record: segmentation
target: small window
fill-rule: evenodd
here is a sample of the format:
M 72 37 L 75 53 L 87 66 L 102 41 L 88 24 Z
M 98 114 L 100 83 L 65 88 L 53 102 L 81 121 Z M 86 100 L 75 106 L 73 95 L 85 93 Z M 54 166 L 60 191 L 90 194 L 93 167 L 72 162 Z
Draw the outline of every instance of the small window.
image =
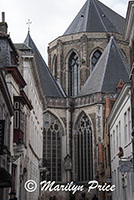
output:
M 19 128 L 19 111 L 15 110 L 14 117 L 14 128 L 17 129 Z
M 15 102 L 14 107 L 16 108 L 14 109 L 19 109 L 19 102 Z
M 102 54 L 103 53 L 99 50 L 96 50 L 93 54 L 91 60 L 91 70 L 92 72 L 99 59 Z
M 56 81 L 57 79 L 57 56 L 55 55 L 53 59 L 53 74 Z

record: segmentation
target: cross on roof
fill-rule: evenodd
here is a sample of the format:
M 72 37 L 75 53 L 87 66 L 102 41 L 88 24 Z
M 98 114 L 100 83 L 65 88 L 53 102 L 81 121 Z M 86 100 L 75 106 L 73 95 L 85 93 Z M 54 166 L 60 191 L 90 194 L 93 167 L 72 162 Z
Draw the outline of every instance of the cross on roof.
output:
M 33 23 L 29 20 L 31 19 L 28 19 L 28 22 L 25 24 L 28 25 L 28 32 L 30 32 L 30 25 Z

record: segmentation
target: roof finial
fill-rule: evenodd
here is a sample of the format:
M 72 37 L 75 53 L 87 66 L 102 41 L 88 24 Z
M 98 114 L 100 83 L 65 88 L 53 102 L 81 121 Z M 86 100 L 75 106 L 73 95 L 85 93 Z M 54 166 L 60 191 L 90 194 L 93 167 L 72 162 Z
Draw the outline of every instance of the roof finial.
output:
M 25 24 L 28 25 L 28 33 L 30 33 L 30 25 L 33 23 L 29 20 L 31 19 L 28 19 L 28 22 Z

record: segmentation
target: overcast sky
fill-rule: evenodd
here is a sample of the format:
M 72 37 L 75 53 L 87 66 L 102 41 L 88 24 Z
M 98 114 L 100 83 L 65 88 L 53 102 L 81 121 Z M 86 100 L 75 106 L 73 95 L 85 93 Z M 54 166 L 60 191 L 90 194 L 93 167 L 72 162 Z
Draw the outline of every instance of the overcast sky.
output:
M 22 43 L 27 35 L 28 28 L 26 23 L 29 18 L 32 22 L 30 30 L 31 35 L 35 43 L 47 63 L 47 49 L 48 43 L 55 39 L 63 34 L 86 1 L 87 0 L 4 0 L 0 2 L 1 12 L 5 12 L 6 18 L 8 25 L 8 32 L 10 33 L 12 41 L 15 43 Z M 99 0 L 103 3 L 124 17 L 126 16 L 126 13 L 128 4 L 128 0 Z

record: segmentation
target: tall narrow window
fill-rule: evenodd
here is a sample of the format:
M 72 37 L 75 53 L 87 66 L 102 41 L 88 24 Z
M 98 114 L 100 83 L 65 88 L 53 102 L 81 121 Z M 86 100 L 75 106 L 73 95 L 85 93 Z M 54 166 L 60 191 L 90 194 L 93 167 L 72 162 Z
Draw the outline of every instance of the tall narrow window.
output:
M 44 125 L 43 144 L 43 163 L 46 163 L 46 165 L 48 172 L 47 180 L 54 181 L 61 181 L 61 159 L 62 147 L 61 149 L 62 143 L 62 127 L 58 119 L 53 115 L 49 113 L 45 113 L 44 118 Z
M 116 152 L 114 151 L 116 150 L 115 147 L 116 149 L 115 138 L 115 130 L 113 130 L 113 155 L 114 157 Z
M 131 140 L 131 115 L 130 108 L 128 108 L 128 135 L 129 143 Z
M 76 134 L 74 135 L 75 153 L 75 159 L 76 181 L 82 182 L 86 182 L 93 179 L 93 154 L 92 135 L 92 131 L 91 124 L 88 118 L 85 113 L 82 113 L 79 118 L 76 124 Z
M 116 148 L 118 152 L 119 144 L 119 132 L 118 125 L 116 125 Z
M 14 97 L 15 102 L 14 103 L 14 142 L 16 142 L 16 143 L 20 140 L 24 142 L 25 125 L 24 114 L 23 109 L 23 105 L 22 101 L 19 101 L 22 99 L 19 99 L 19 96 L 15 96 L 17 97 Z
M 57 80 L 57 56 L 55 54 L 53 61 L 53 72 L 55 80 Z
M 93 54 L 91 60 L 91 71 L 93 71 L 95 66 L 97 63 L 99 59 L 102 54 L 103 53 L 99 50 L 96 50 Z
M 124 115 L 124 140 L 125 146 L 127 144 L 128 140 L 128 125 L 127 112 L 125 112 Z
M 76 53 L 74 52 L 73 52 L 70 57 L 69 60 L 69 96 L 74 96 L 78 95 L 78 57 Z

